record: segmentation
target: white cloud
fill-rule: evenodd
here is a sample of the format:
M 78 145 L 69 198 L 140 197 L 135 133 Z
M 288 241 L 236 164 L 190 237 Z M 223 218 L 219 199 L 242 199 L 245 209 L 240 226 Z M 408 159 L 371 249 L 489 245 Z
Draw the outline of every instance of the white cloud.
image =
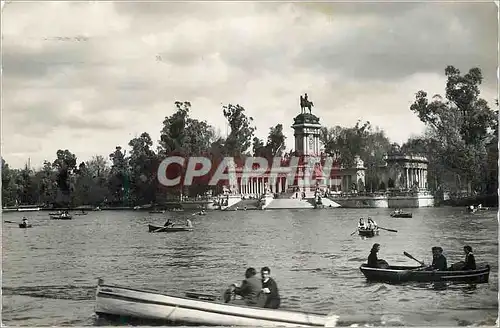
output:
M 444 66 L 451 64 L 465 70 L 478 65 L 485 74 L 484 97 L 491 102 L 496 94 L 496 34 L 490 31 L 496 26 L 496 15 L 485 5 L 457 4 L 453 6 L 438 4 L 313 4 L 236 2 L 232 3 L 182 3 L 41 2 L 37 3 L 10 3 L 3 9 L 3 69 L 2 156 L 13 166 L 20 166 L 31 156 L 32 163 L 40 165 L 45 158 L 52 161 L 58 148 L 70 149 L 83 161 L 97 153 L 106 156 L 118 145 L 126 146 L 130 139 L 146 130 L 157 141 L 164 116 L 173 114 L 175 100 L 193 102 L 192 116 L 209 122 L 224 133 L 226 129 L 221 104 L 238 103 L 245 107 L 248 115 L 254 117 L 259 137 L 265 138 L 271 126 L 283 123 L 289 150 L 293 145 L 292 119 L 299 111 L 299 95 L 307 92 L 315 104 L 313 111 L 324 125 L 354 125 L 358 119 L 369 121 L 385 130 L 394 141 L 401 142 L 411 135 L 422 131 L 423 126 L 409 108 L 416 91 L 423 89 L 431 94 L 444 92 Z

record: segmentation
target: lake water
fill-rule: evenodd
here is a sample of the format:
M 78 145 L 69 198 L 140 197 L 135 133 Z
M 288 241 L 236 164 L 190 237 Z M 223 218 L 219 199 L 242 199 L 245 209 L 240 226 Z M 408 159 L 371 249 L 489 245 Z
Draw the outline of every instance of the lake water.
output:
M 99 324 L 94 313 L 95 289 L 99 276 L 108 283 L 137 288 L 145 288 L 181 295 L 187 290 L 218 294 L 231 283 L 241 281 L 248 266 L 256 267 L 269 266 L 280 290 L 283 308 L 326 313 L 332 312 L 351 317 L 353 323 L 381 325 L 443 325 L 494 324 L 498 314 L 498 226 L 496 209 L 468 215 L 462 208 L 413 208 L 413 219 L 390 218 L 390 209 L 353 209 L 210 212 L 205 216 L 192 216 L 189 212 L 157 214 L 129 211 L 111 211 L 91 212 L 86 216 L 75 216 L 73 220 L 49 220 L 48 212 L 5 213 L 2 219 L 19 222 L 24 214 L 35 227 L 21 230 L 16 224 L 3 223 L 2 243 L 3 267 L 2 287 L 3 299 L 2 322 L 7 325 L 29 326 L 70 325 L 87 326 Z M 478 263 L 487 262 L 491 265 L 490 282 L 472 288 L 466 285 L 450 285 L 446 288 L 436 288 L 431 284 L 414 284 L 394 285 L 367 282 L 358 267 L 365 261 L 374 242 L 382 244 L 379 256 L 391 264 L 412 265 L 417 263 L 401 254 L 406 251 L 427 263 L 431 262 L 431 246 L 442 246 L 449 265 L 464 258 L 462 248 L 466 243 L 472 246 Z M 147 223 L 163 224 L 168 217 L 183 223 L 188 216 L 196 227 L 193 232 L 171 233 L 148 233 Z M 382 227 L 396 229 L 397 233 L 381 231 L 379 236 L 363 239 L 353 232 L 360 216 L 370 216 Z

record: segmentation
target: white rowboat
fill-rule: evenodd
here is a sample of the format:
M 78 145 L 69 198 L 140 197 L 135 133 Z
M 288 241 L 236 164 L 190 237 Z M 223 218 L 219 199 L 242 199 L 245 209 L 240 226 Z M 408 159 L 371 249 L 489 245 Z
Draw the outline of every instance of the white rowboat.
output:
M 103 280 L 99 278 L 96 294 L 96 304 L 95 311 L 97 315 L 103 315 L 148 320 L 158 320 L 178 324 L 191 324 L 215 326 L 242 326 L 283 327 L 332 327 L 336 326 L 339 315 L 327 315 L 250 307 L 218 302 L 214 300 L 205 300 L 174 296 L 149 291 L 133 289 L 105 284 Z

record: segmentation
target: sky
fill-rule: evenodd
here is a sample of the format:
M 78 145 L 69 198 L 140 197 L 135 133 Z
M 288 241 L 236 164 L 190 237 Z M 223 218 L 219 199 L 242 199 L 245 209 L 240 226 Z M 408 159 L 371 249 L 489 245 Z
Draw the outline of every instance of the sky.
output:
M 240 104 L 254 120 L 257 137 L 266 138 L 270 127 L 282 123 L 287 139 L 287 151 L 293 148 L 293 118 L 300 113 L 299 99 L 305 92 L 314 103 L 313 112 L 324 126 L 352 126 L 359 120 L 368 121 L 384 130 L 391 141 L 401 143 L 423 132 L 424 126 L 409 109 L 417 91 L 424 90 L 430 95 L 444 94 L 445 81 L 444 68 L 452 64 L 463 72 L 478 66 L 483 72 L 482 96 L 493 106 L 497 93 L 497 8 L 494 3 L 355 3 L 175 2 L 11 2 L 2 7 L 2 156 L 11 167 L 22 167 L 30 159 L 31 167 L 40 167 L 44 160 L 54 161 L 57 149 L 67 149 L 76 154 L 79 163 L 97 155 L 107 157 L 119 145 L 126 148 L 129 141 L 143 132 L 150 134 L 156 146 L 164 118 L 175 111 L 174 101 L 192 102 L 191 117 L 206 121 L 226 135 L 226 122 L 222 113 L 222 104 Z

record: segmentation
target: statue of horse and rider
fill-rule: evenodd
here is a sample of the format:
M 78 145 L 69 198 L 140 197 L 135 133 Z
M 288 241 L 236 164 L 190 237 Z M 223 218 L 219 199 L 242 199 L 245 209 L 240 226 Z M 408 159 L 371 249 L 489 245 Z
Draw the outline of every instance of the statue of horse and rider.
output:
M 301 114 L 307 113 L 306 112 L 306 108 L 309 109 L 309 113 L 312 114 L 311 111 L 311 107 L 315 106 L 314 105 L 313 102 L 308 100 L 308 96 L 306 92 L 304 96 L 301 95 L 300 98 Z

